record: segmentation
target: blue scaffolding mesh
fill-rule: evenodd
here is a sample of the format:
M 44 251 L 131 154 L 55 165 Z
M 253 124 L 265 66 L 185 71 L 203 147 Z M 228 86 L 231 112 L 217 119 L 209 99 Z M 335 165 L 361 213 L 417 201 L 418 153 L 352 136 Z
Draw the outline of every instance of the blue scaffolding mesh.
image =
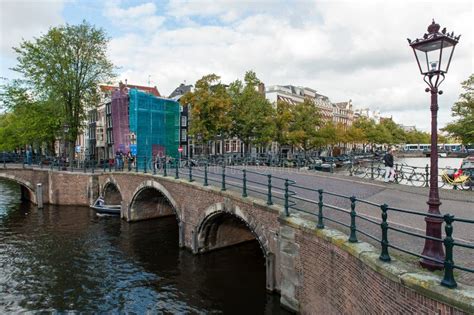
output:
M 156 97 L 150 94 L 132 88 L 129 92 L 130 101 L 129 106 L 130 131 L 136 134 L 137 153 L 139 168 L 143 166 L 145 156 L 149 162 L 155 155 L 177 158 L 179 155 L 178 151 L 179 141 L 179 130 L 180 108 L 179 103 L 175 101 Z

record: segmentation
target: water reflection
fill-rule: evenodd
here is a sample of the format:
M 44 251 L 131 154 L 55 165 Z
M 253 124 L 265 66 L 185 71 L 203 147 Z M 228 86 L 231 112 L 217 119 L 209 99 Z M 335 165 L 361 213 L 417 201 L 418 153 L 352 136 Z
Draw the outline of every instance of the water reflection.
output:
M 285 313 L 279 306 L 279 297 L 265 294 L 265 263 L 261 250 L 256 242 L 197 256 L 178 248 L 178 225 L 175 217 L 129 224 L 117 218 L 107 217 L 98 218 L 89 208 L 49 206 L 40 211 L 29 204 L 20 202 L 20 192 L 16 184 L 0 180 L 0 313 L 28 311 L 56 311 L 166 313 L 267 313 L 272 314 Z

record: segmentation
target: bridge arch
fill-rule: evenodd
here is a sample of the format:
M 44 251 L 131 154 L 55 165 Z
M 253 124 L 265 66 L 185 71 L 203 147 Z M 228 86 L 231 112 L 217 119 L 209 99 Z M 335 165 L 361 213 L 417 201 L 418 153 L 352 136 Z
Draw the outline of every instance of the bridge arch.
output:
M 155 218 L 164 216 L 175 215 L 179 224 L 182 222 L 182 215 L 178 204 L 166 188 L 161 184 L 154 180 L 146 180 L 136 187 L 132 195 L 132 198 L 128 207 L 128 221 L 132 221 Z
M 227 202 L 221 202 L 212 205 L 207 208 L 193 233 L 193 240 L 192 249 L 194 253 L 201 253 L 254 240 L 258 242 L 265 260 L 266 268 L 266 286 L 267 290 L 271 291 L 275 290 L 275 255 L 271 251 L 269 247 L 269 243 L 259 223 L 252 217 L 248 214 L 244 213 L 239 207 Z
M 30 201 L 35 204 L 37 204 L 36 195 L 36 190 L 34 185 L 30 182 L 14 175 L 8 174 L 0 173 L 0 178 L 3 178 L 14 182 L 20 185 L 21 189 L 21 197 Z
M 123 199 L 120 186 L 117 182 L 114 177 L 108 177 L 105 182 L 101 190 L 101 193 L 104 198 L 106 204 L 115 204 L 113 205 L 121 204 Z

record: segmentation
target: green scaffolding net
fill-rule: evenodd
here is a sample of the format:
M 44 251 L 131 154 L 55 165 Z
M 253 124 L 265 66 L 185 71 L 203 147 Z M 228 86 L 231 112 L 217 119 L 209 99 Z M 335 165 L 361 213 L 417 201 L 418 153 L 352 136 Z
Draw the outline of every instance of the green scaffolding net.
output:
M 137 161 L 140 167 L 144 166 L 145 157 L 149 165 L 155 156 L 178 158 L 180 106 L 178 102 L 172 100 L 160 98 L 136 89 L 130 89 L 129 94 L 130 99 L 129 106 L 130 132 L 135 134 L 136 138 L 137 156 Z

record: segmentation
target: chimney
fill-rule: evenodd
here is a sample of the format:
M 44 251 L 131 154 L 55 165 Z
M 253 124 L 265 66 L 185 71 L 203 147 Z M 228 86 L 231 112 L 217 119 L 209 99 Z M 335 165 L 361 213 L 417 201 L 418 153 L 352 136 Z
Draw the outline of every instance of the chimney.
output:
M 261 95 L 265 96 L 265 84 L 262 82 L 260 82 L 258 86 L 258 91 Z

